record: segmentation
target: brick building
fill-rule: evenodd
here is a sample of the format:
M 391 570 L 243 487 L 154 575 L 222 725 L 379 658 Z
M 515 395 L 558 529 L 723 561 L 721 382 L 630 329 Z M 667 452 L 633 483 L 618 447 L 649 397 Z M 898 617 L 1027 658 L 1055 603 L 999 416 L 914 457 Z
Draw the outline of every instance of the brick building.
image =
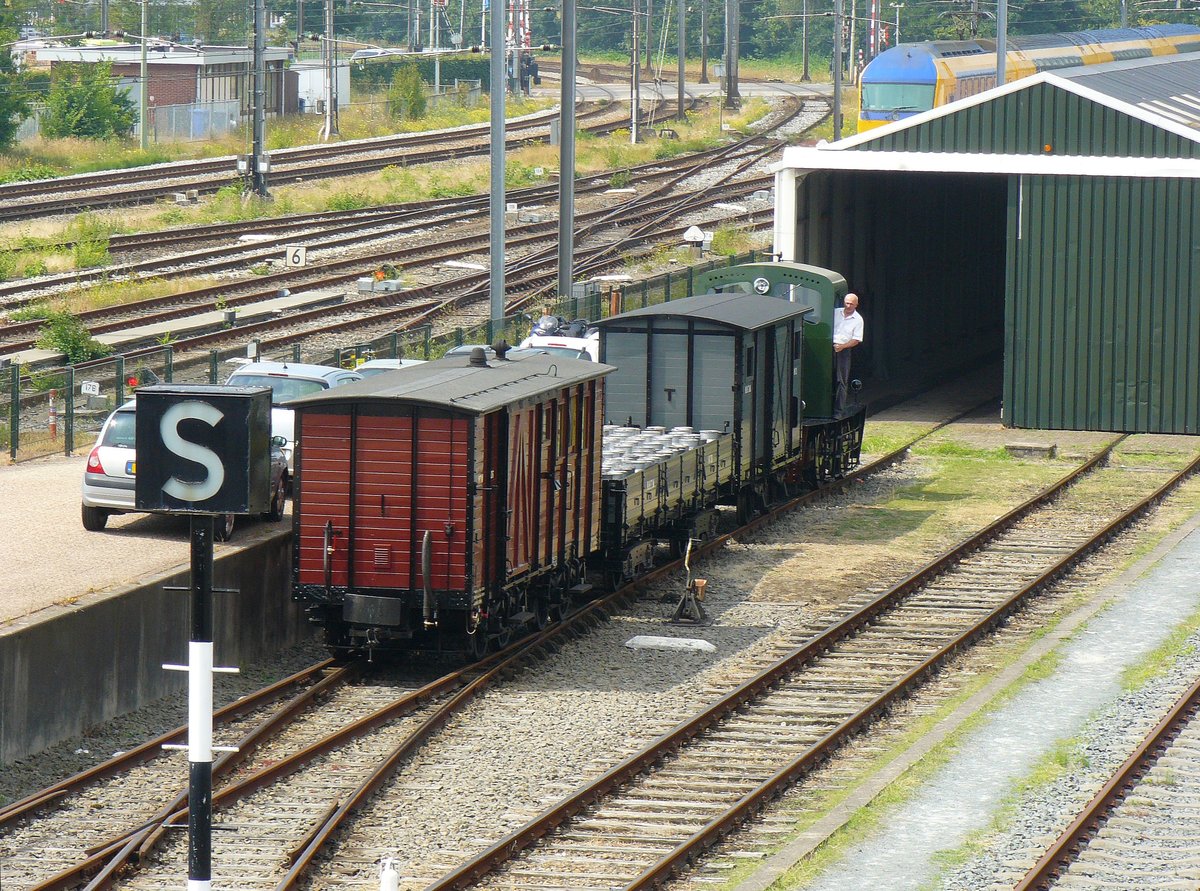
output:
M 221 106 L 223 113 L 236 109 L 236 117 L 247 117 L 251 112 L 253 82 L 251 50 L 245 47 L 206 46 L 194 47 L 163 43 L 149 45 L 147 55 L 148 104 L 149 108 Z M 128 91 L 135 104 L 140 102 L 140 44 L 107 46 L 51 47 L 37 49 L 37 64 L 53 66 L 64 63 L 84 63 L 111 62 L 113 74 Z M 265 52 L 266 78 L 266 114 L 272 115 L 295 110 L 295 91 L 286 89 L 285 66 L 291 51 L 285 47 L 268 47 Z

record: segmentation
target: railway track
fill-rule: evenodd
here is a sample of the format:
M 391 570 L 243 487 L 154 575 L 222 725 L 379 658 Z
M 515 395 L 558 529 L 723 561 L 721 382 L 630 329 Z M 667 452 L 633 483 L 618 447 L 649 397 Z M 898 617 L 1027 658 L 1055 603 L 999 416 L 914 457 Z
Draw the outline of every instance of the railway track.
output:
M 279 348 L 313 333 L 314 324 L 324 334 L 340 334 L 363 326 L 362 314 L 370 314 L 366 324 L 402 330 L 427 323 L 429 318 L 455 306 L 460 307 L 481 296 L 487 280 L 486 271 L 395 294 L 375 294 L 327 307 L 209 333 L 180 338 L 175 345 L 181 368 L 187 366 L 187 350 L 211 348 L 214 344 L 258 336 L 264 349 Z M 273 297 L 281 287 L 315 289 L 346 284 L 387 262 L 411 268 L 415 262 L 431 265 L 486 249 L 486 234 L 480 233 L 440 242 L 432 255 L 428 245 L 407 251 L 394 250 L 254 278 L 248 293 L 230 296 L 234 289 L 227 285 L 198 289 L 170 298 L 156 298 L 117 310 L 122 316 L 135 315 L 138 323 L 163 322 L 212 309 L 206 301 L 222 298 L 229 309 Z M 737 157 L 758 136 L 704 155 L 702 159 L 668 176 L 660 186 L 617 208 L 580 216 L 579 243 L 601 231 L 608 235 L 616 218 L 628 230 L 625 236 L 601 248 L 577 253 L 577 274 L 588 274 L 615 260 L 623 247 L 650 233 L 659 238 L 681 235 L 686 226 L 667 226 L 664 221 L 699 203 L 742 196 L 769 185 L 768 178 L 738 181 L 722 186 L 709 186 L 682 198 L 669 194 L 680 182 L 724 158 Z M 557 259 L 553 247 L 510 261 L 509 291 L 524 291 L 528 297 L 551 283 Z M 552 243 L 558 224 L 551 222 L 522 227 L 527 234 L 508 239 L 509 250 L 517 254 L 526 244 Z M 93 334 L 111 332 L 130 325 L 127 320 L 96 324 L 107 313 L 98 311 L 87 316 Z M 726 179 L 730 181 L 772 148 L 770 143 L 739 161 Z M 185 299 L 191 306 L 147 314 L 152 307 Z M 32 339 L 6 343 L 9 351 L 28 348 Z M 155 347 L 125 350 L 126 357 L 134 357 Z M 282 327 L 301 327 L 288 335 L 271 334 Z M 10 325 L 6 333 L 19 333 L 22 328 Z M 321 326 L 321 320 L 334 317 L 338 320 Z M 799 106 L 783 122 L 802 112 Z M 205 356 L 193 358 L 192 362 L 208 362 Z
M 472 887 L 537 889 L 587 886 L 632 889 L 656 886 L 685 868 L 725 834 L 762 809 L 771 798 L 803 776 L 963 648 L 972 644 L 1035 593 L 1067 575 L 1076 564 L 1144 513 L 1200 466 L 1198 457 L 1176 472 L 1143 476 L 1126 486 L 1122 496 L 1104 505 L 1086 493 L 1088 478 L 1106 473 L 1100 466 L 1111 446 L 1071 474 L 883 594 L 866 603 L 690 721 L 683 723 L 427 888 L 431 891 Z
M 132 276 L 152 276 L 163 279 L 240 268 L 280 257 L 283 245 L 301 239 L 318 258 L 321 251 L 392 238 L 429 229 L 464 225 L 485 220 L 489 205 L 488 195 L 474 195 L 466 198 L 393 205 L 370 211 L 302 215 L 275 221 L 255 221 L 126 236 L 118 244 L 118 250 L 149 250 L 196 241 L 210 242 L 250 233 L 276 236 L 250 244 L 223 244 L 185 253 L 63 274 L 38 280 L 0 285 L 0 305 L 10 312 L 54 297 L 53 287 L 75 290 L 83 283 L 112 280 Z M 727 156 L 725 152 L 715 150 L 629 169 L 632 183 L 645 186 L 697 167 L 706 158 Z M 170 297 L 154 298 L 129 305 L 82 312 L 78 317 L 92 327 L 93 334 L 106 330 L 93 326 L 116 314 L 136 314 L 188 298 L 186 293 Z M 513 191 L 509 197 L 521 204 L 556 200 L 557 185 Z M 578 196 L 600 193 L 610 186 L 611 172 L 582 178 L 577 183 Z M 3 339 L 37 331 L 40 321 L 9 323 L 0 332 Z M 752 151 L 752 143 L 746 143 L 742 150 Z M 206 297 L 211 289 L 200 292 Z
M 0 185 L 0 221 L 144 203 L 180 192 L 214 193 L 232 181 L 240 181 L 234 157 L 199 160 Z M 382 137 L 272 152 L 271 184 L 280 185 L 318 178 L 368 173 L 399 164 L 428 164 L 488 152 L 488 124 L 479 124 L 443 131 Z M 557 119 L 557 111 L 545 111 L 509 122 L 506 146 L 510 150 L 547 140 L 551 121 Z M 599 135 L 627 125 L 625 120 L 608 107 L 594 106 L 578 111 L 579 129 Z
M 1177 701 L 1020 882 L 1013 891 L 1048 891 L 1052 889 L 1127 889 L 1133 887 L 1160 888 L 1195 877 L 1194 854 L 1187 839 L 1200 796 L 1200 679 Z
M 230 851 L 237 861 L 225 874 L 242 876 L 241 888 L 257 887 L 249 878 L 270 875 L 260 885 L 270 888 L 288 866 L 281 888 L 303 876 L 325 844 L 372 792 L 425 740 L 487 688 L 501 682 L 620 609 L 639 588 L 633 585 L 587 605 L 563 622 L 484 661 L 413 689 L 398 690 L 394 684 L 365 685 L 365 691 L 355 690 L 353 668 L 326 662 L 238 702 L 236 716 L 250 715 L 255 720 L 231 725 L 232 710 L 217 714 L 220 740 L 237 738 L 237 755 L 224 755 L 214 766 L 214 807 L 225 815 L 222 821 L 230 830 L 254 825 L 253 840 Z M 162 744 L 183 740 L 187 728 L 178 728 L 106 763 L 0 809 L 0 856 L 6 880 L 36 891 L 72 888 L 87 880 L 93 888 L 111 887 L 119 875 L 139 867 L 136 883 L 120 887 L 173 887 L 178 883 L 181 842 L 167 827 L 186 825 L 186 793 L 179 791 L 179 761 L 159 754 Z M 291 777 L 309 769 L 324 773 L 317 786 L 298 791 Z M 868 472 L 881 470 L 905 458 L 907 445 L 873 463 Z M 672 561 L 640 584 L 677 573 L 681 561 Z M 793 507 L 825 496 L 824 490 L 795 500 Z M 281 707 L 275 707 L 285 692 L 304 689 Z
M 856 606 L 847 616 L 744 683 L 707 713 L 687 721 L 536 820 L 449 874 L 419 875 L 439 887 L 483 885 L 639 887 L 662 880 L 747 815 L 756 812 L 771 793 L 811 769 L 824 755 L 1033 593 L 1057 579 L 1195 468 L 1196 460 L 1177 473 L 1140 474 L 1105 507 L 1110 515 L 1097 522 L 1092 515 L 1100 506 L 1087 481 L 1103 473 L 1102 452 L 1051 490 L 1034 498 L 884 594 Z M 216 795 L 221 827 L 237 836 L 218 835 L 217 875 L 239 875 L 239 887 L 290 888 L 339 858 L 328 846 L 342 837 L 367 799 L 468 702 L 614 611 L 637 590 L 680 571 L 675 561 L 662 566 L 655 575 L 583 609 L 564 624 L 495 656 L 472 677 L 461 676 L 438 691 L 436 704 L 415 710 L 396 706 L 407 694 L 380 693 L 384 706 L 357 720 L 361 726 L 389 724 L 388 742 L 348 742 L 349 737 L 311 729 L 331 722 L 344 734 L 345 720 L 315 718 L 303 743 L 277 736 L 256 758 L 273 766 L 259 770 L 251 763 Z M 160 888 L 177 884 L 184 855 L 182 834 L 162 828 L 183 822 L 183 805 L 121 831 L 108 820 L 111 836 L 91 844 L 93 887 Z M 910 442 L 838 484 L 847 488 L 874 472 L 905 459 Z M 796 500 L 732 534 L 740 539 L 786 512 L 830 493 L 824 490 Z M 387 850 L 387 839 L 363 843 L 373 830 L 354 821 L 355 852 Z M 283 749 L 322 759 L 323 767 L 275 766 Z M 534 852 L 515 862 L 510 856 L 544 837 Z M 72 887 L 62 875 L 33 888 Z M 283 784 L 314 770 L 312 785 Z M 483 875 L 508 861 L 508 871 L 484 880 Z M 53 798 L 30 796 L 46 809 Z M 1063 529 L 1073 530 L 1073 541 L 1063 542 Z M 117 879 L 136 865 L 134 878 Z

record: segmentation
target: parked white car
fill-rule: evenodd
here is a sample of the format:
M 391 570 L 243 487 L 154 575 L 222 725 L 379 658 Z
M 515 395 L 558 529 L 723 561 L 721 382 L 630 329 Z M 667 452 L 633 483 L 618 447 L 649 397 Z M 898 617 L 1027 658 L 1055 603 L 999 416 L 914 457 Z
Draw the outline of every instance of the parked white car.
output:
M 518 345 L 523 349 L 538 349 L 553 355 L 586 360 L 599 361 L 599 331 L 595 329 L 589 330 L 586 320 L 577 320 L 571 323 L 557 316 L 542 316 L 534 325 L 530 335 Z
M 99 531 L 105 528 L 109 515 L 136 512 L 135 499 L 137 457 L 136 452 L 136 399 L 131 399 L 114 411 L 105 422 L 87 460 L 81 488 L 81 517 L 84 528 L 89 531 Z M 263 518 L 274 522 L 283 518 L 285 508 L 287 467 L 282 450 L 283 439 L 273 438 L 271 445 L 271 506 Z M 232 536 L 236 515 L 228 514 L 216 523 L 215 536 L 218 541 L 226 541 Z
M 362 379 L 362 375 L 356 371 L 320 365 L 264 361 L 244 364 L 231 374 L 225 384 L 233 386 L 266 386 L 272 389 L 272 436 L 283 437 L 285 442 L 282 448 L 286 463 L 289 482 L 294 471 L 294 411 L 285 407 L 289 400 Z
M 576 338 L 553 335 L 533 335 L 520 342 L 520 349 L 536 349 L 554 355 L 586 360 L 599 361 L 599 333 L 591 336 Z
M 403 358 L 399 359 L 377 359 L 369 360 L 359 365 L 354 369 L 365 378 L 403 368 L 424 364 L 425 360 Z

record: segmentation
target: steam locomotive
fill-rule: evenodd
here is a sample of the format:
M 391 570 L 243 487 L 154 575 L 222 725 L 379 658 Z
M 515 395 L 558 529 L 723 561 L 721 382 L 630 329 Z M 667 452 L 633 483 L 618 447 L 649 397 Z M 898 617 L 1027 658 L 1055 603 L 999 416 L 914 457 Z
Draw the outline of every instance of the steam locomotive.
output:
M 717 534 L 720 504 L 733 505 L 743 520 L 786 496 L 843 474 L 858 464 L 866 408 L 833 411 L 832 316 L 846 286 L 838 274 L 798 264 L 774 263 L 720 270 L 704 282 L 709 293 L 634 310 L 600 321 L 600 363 L 538 353 L 511 358 L 504 344 L 399 370 L 295 400 L 297 451 L 295 462 L 293 592 L 335 653 L 437 652 L 476 658 L 520 634 L 561 618 L 575 600 L 646 572 L 662 554 Z

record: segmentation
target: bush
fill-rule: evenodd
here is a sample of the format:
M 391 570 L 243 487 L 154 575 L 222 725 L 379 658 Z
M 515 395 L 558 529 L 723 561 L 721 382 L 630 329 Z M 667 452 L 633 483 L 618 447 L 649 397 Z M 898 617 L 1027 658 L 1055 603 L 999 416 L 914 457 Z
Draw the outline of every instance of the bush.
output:
M 81 137 L 97 139 L 128 135 L 132 131 L 135 120 L 132 102 L 125 92 L 116 88 L 111 62 L 97 63 L 69 63 L 54 67 L 51 87 L 46 99 L 47 111 L 40 124 L 42 135 L 48 137 Z
M 396 71 L 388 92 L 387 105 L 389 113 L 398 118 L 418 119 L 424 116 L 426 111 L 426 101 L 423 82 L 417 66 L 411 63 L 401 65 Z
M 66 356 L 69 363 L 73 364 L 107 356 L 112 352 L 111 348 L 95 340 L 79 318 L 69 312 L 51 311 L 47 315 L 45 325 L 40 329 L 37 344 L 40 348 L 61 352 Z
M 633 180 L 631 172 L 627 170 L 622 170 L 614 173 L 610 179 L 610 188 L 625 188 L 629 187 Z
M 101 239 L 82 239 L 75 242 L 73 249 L 74 260 L 77 269 L 107 265 L 110 261 L 109 244 L 108 236 Z
M 340 211 L 349 211 L 361 209 L 370 206 L 370 201 L 366 196 L 359 193 L 346 192 L 342 192 L 332 195 L 328 200 L 327 205 L 329 210 Z
M 0 172 L 0 183 L 23 182 L 54 178 L 60 175 L 60 171 L 53 167 L 43 164 L 27 163 L 17 168 Z
M 30 304 L 8 313 L 7 317 L 10 322 L 21 322 L 41 320 L 47 319 L 51 311 L 47 305 L 39 302 Z

